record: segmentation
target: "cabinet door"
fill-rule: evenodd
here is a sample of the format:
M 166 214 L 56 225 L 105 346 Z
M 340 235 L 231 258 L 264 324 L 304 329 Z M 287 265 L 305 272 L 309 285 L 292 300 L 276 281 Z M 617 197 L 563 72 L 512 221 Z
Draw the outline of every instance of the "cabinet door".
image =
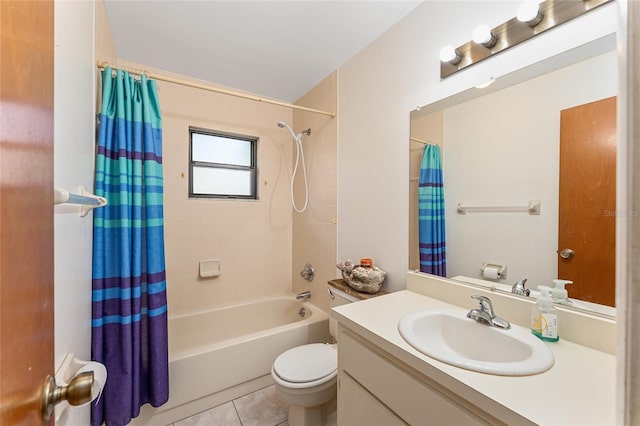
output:
M 338 425 L 351 426 L 382 426 L 407 425 L 397 417 L 377 400 L 361 387 L 348 375 L 342 374 L 339 379 L 338 394 Z
M 338 374 L 346 372 L 361 386 L 378 400 L 408 423 L 414 425 L 432 424 L 437 425 L 466 426 L 494 424 L 485 420 L 476 413 L 461 404 L 462 398 L 454 399 L 415 377 L 388 359 L 364 345 L 348 332 L 341 332 L 339 336 L 339 348 L 338 353 L 340 370 Z M 344 426 L 355 426 L 366 425 L 366 423 L 359 422 L 351 424 L 345 422 Z

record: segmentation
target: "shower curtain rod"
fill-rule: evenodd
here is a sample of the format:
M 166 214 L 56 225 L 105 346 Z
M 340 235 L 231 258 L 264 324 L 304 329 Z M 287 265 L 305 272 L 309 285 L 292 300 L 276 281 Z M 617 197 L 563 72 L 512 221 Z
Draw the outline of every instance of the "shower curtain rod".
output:
M 266 103 L 319 114 L 326 115 L 335 119 L 336 113 L 300 106 L 293 104 L 238 92 L 217 87 L 188 81 L 138 70 L 116 66 L 111 67 L 115 69 L 120 69 L 135 75 L 146 75 L 148 78 L 200 89 L 259 102 Z M 107 62 L 102 62 L 98 61 L 97 64 L 98 69 L 104 69 L 111 65 Z
M 413 141 L 423 144 L 428 145 L 438 145 L 431 142 L 419 139 L 418 138 L 410 137 L 410 140 Z

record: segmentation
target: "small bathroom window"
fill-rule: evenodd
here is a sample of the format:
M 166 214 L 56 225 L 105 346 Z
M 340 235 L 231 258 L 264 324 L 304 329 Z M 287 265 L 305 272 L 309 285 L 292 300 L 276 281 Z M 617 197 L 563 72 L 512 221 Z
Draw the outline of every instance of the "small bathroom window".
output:
M 257 138 L 246 136 L 228 134 L 190 127 L 189 184 L 189 198 L 214 198 L 257 199 L 256 186 L 256 162 Z

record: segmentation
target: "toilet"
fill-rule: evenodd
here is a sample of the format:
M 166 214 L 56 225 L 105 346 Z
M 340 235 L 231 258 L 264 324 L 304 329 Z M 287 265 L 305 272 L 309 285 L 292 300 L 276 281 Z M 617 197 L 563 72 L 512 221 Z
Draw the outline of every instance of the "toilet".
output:
M 271 374 L 277 391 L 282 399 L 289 404 L 289 412 L 288 425 L 293 426 L 332 426 L 336 424 L 337 368 L 337 345 L 326 343 L 313 343 L 295 347 L 284 352 L 277 357 L 272 366 Z M 331 288 L 328 292 L 331 308 L 360 300 L 336 288 Z M 335 339 L 337 332 L 337 320 L 330 317 L 330 334 Z

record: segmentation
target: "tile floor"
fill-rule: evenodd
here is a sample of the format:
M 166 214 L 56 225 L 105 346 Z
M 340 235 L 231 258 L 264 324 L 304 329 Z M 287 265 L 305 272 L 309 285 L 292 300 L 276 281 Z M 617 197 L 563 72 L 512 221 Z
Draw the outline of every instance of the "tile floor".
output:
M 173 426 L 288 426 L 287 418 L 288 416 L 288 407 L 285 402 L 280 399 L 276 392 L 274 385 L 257 391 L 221 405 L 174 423 Z

